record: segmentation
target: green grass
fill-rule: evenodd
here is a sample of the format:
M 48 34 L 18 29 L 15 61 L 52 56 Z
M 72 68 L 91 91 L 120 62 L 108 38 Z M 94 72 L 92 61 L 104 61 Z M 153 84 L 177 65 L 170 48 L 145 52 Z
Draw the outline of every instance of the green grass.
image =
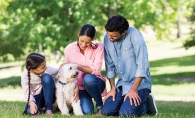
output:
M 195 48 L 192 48 L 186 51 L 182 46 L 182 42 L 177 40 L 178 41 L 147 41 L 150 63 L 150 67 L 153 85 L 152 88 L 152 93 L 154 94 L 159 112 L 158 118 L 191 118 L 195 117 L 195 67 Z M 25 105 L 23 94 L 20 83 L 20 78 L 21 68 L 22 62 L 17 63 L 8 63 L 0 64 L 0 117 L 6 118 L 10 118 L 15 117 L 13 118 L 29 117 L 27 116 L 22 116 L 21 114 Z M 55 113 L 54 117 L 58 118 L 65 117 L 59 113 Z M 99 116 L 93 115 L 85 115 L 84 118 L 98 117 Z M 52 62 L 52 65 L 60 66 L 56 64 L 52 61 L 48 61 L 48 63 Z M 152 116 L 145 116 L 140 117 L 143 118 L 149 118 Z M 105 70 L 102 70 L 102 75 L 105 76 Z M 107 80 L 107 88 L 109 91 L 109 85 Z M 72 115 L 68 117 L 73 118 L 77 116 Z M 38 117 L 47 117 L 43 114 Z M 105 118 L 105 116 L 101 116 L 100 118 Z M 97 109 L 94 110 L 97 111 Z
M 190 102 L 172 101 L 157 101 L 158 108 L 159 112 L 158 118 L 194 118 L 195 114 L 195 102 Z M 3 118 L 23 118 L 30 117 L 27 115 L 22 115 L 23 107 L 25 106 L 25 102 L 6 101 L 5 101 L 0 101 L 0 117 Z M 105 116 L 87 115 L 81 117 L 84 118 L 97 118 L 95 117 L 101 118 L 105 118 L 105 117 Z M 61 112 L 56 112 L 53 117 L 58 118 L 67 118 L 67 116 L 64 116 L 59 113 Z M 71 114 L 69 117 L 70 118 L 78 118 L 82 116 L 76 116 Z M 48 117 L 43 114 L 39 115 L 40 118 L 43 118 Z M 151 118 L 151 116 L 145 115 L 140 118 Z M 115 118 L 113 117 L 106 117 L 107 118 Z

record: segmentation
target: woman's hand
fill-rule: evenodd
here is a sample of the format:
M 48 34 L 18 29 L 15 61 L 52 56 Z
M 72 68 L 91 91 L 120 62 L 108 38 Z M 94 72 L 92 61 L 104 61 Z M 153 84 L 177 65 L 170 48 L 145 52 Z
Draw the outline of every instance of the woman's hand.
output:
M 33 114 L 37 113 L 38 109 L 37 111 L 37 106 L 34 101 L 30 100 L 29 102 L 30 108 L 30 113 Z
M 77 84 L 76 84 L 73 94 L 73 102 L 77 103 L 76 102 L 79 100 L 79 89 Z

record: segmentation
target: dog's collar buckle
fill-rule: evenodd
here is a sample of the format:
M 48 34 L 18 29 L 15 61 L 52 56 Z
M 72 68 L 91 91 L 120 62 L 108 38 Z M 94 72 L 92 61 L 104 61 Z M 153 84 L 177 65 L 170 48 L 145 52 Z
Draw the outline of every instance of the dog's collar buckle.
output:
M 58 82 L 62 85 L 66 85 L 67 84 L 60 81 Z

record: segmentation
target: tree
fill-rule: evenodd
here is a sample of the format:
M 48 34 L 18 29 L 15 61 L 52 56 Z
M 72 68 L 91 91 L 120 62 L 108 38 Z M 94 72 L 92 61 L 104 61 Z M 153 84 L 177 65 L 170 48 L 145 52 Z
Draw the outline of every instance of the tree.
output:
M 195 22 L 195 5 L 194 3 L 193 10 L 192 14 L 190 18 L 190 19 L 192 22 L 192 26 L 191 37 L 183 43 L 183 46 L 187 49 L 188 49 L 195 46 L 195 28 L 193 26 L 195 25 L 193 25 Z
M 45 0 L 27 0 L 23 1 L 13 0 L 0 0 L 7 4 L 3 9 L 3 13 L 0 17 L 0 45 L 1 49 L 0 51 L 0 55 L 11 54 L 16 58 L 21 56 L 30 52 L 44 52 L 49 50 L 49 52 L 54 52 L 60 50 L 63 54 L 63 50 L 66 45 L 76 40 L 79 29 L 82 25 L 87 23 L 92 24 L 96 27 L 97 31 L 96 39 L 102 40 L 102 35 L 106 33 L 104 27 L 108 18 L 112 16 L 117 14 L 122 15 L 127 18 L 131 25 L 139 29 L 143 28 L 149 24 L 156 32 L 158 40 L 170 35 L 171 29 L 176 27 L 177 21 L 179 29 L 179 24 L 177 12 L 178 8 L 180 8 L 183 16 L 188 16 L 190 12 L 190 2 L 194 0 L 187 1 L 183 0 L 179 0 L 180 3 L 176 0 L 167 1 L 165 0 L 102 0 L 96 0 L 92 2 L 91 0 L 55 0 L 51 1 Z M 182 4 L 182 8 L 179 4 Z

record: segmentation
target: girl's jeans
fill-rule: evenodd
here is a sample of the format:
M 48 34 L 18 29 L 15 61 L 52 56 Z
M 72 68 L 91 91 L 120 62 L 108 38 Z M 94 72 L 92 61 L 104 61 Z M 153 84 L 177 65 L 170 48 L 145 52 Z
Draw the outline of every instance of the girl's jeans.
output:
M 104 91 L 105 87 L 105 82 L 99 78 L 98 79 L 95 75 L 91 74 L 86 74 L 83 79 L 83 85 L 85 88 L 85 90 L 79 90 L 79 96 L 81 104 L 81 107 L 84 114 L 92 114 L 94 112 L 94 108 L 92 100 L 93 97 L 95 102 L 96 102 L 96 106 L 99 110 L 101 108 L 103 104 L 102 99 L 101 93 Z
M 34 96 L 36 102 L 35 103 L 37 106 L 37 110 L 39 110 L 41 108 L 45 107 L 45 110 L 52 110 L 53 107 L 52 104 L 54 102 L 55 98 L 55 89 L 54 91 L 55 85 L 54 80 L 51 75 L 47 74 L 44 74 L 41 79 L 42 81 L 42 92 L 39 94 Z M 27 114 L 31 114 L 30 111 L 30 105 L 25 106 L 27 107 Z M 38 114 L 38 111 L 37 112 Z

